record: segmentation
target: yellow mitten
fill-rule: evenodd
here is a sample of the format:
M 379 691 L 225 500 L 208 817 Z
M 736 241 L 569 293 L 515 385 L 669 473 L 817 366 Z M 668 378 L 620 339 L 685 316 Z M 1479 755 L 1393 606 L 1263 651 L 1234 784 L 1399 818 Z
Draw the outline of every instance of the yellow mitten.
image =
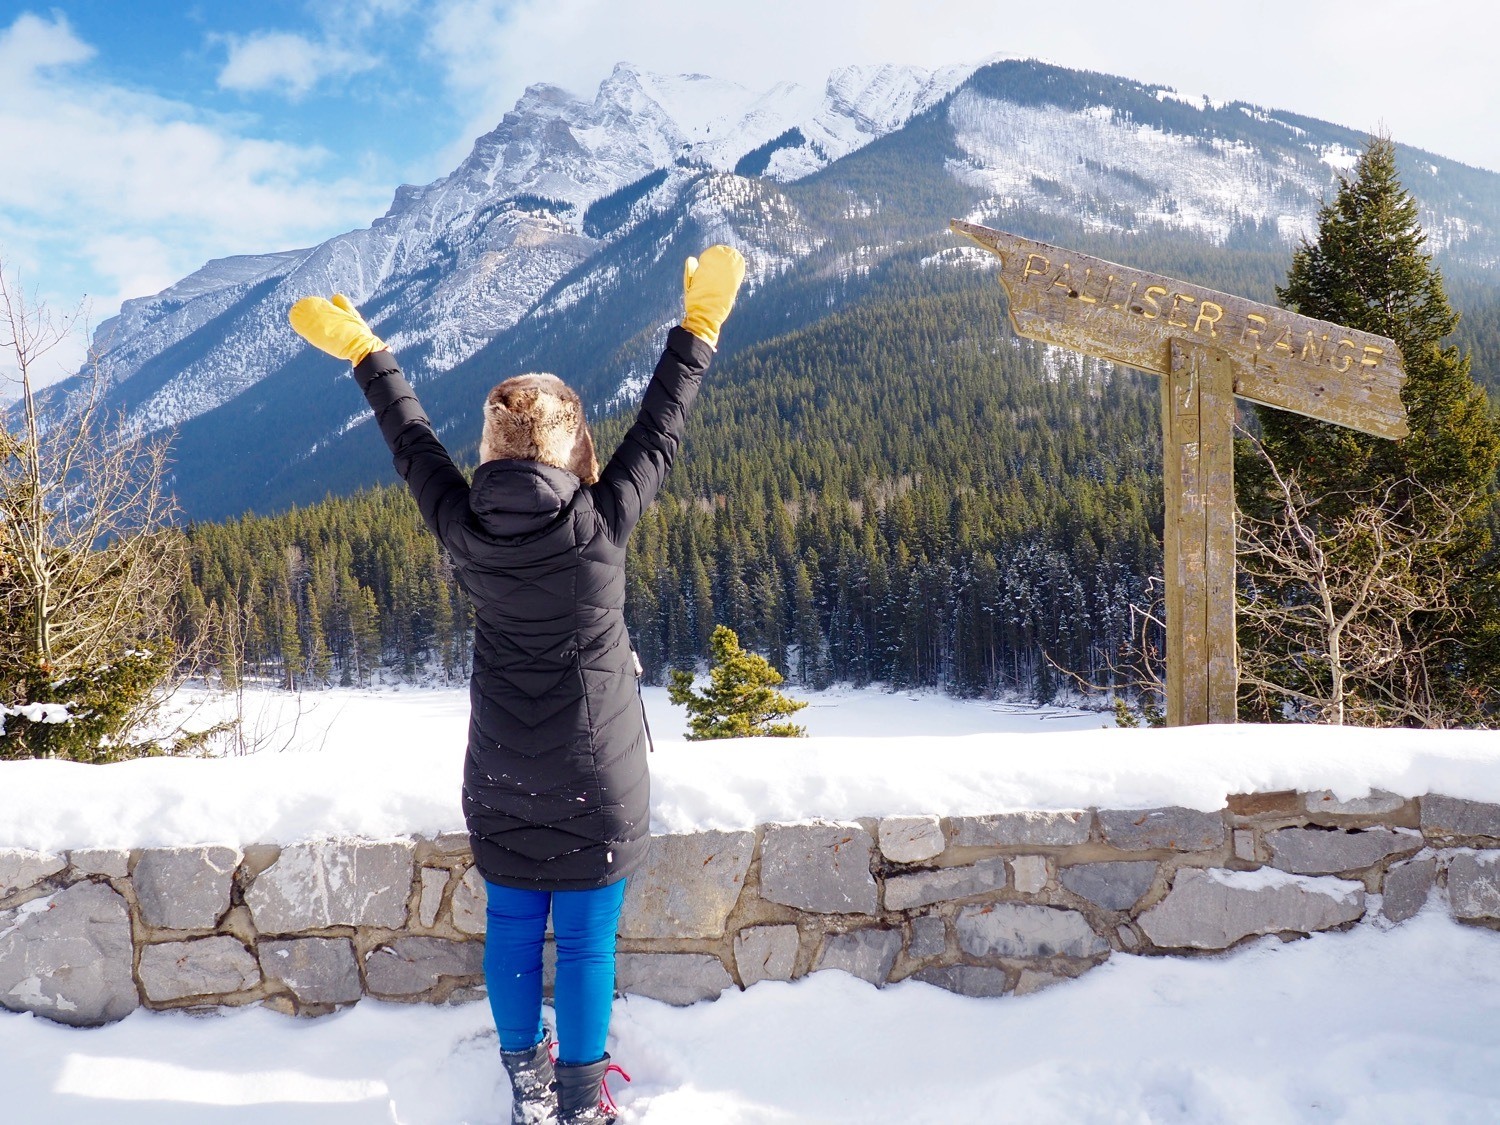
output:
M 728 316 L 745 273 L 745 259 L 736 249 L 723 245 L 716 245 L 707 249 L 700 258 L 689 257 L 685 262 L 684 281 L 685 315 L 681 326 L 700 339 L 716 347 L 721 326 Z
M 294 330 L 312 345 L 329 354 L 357 365 L 371 353 L 386 348 L 385 343 L 375 336 L 362 317 L 344 295 L 336 294 L 331 301 L 321 297 L 308 297 L 298 300 L 289 311 L 289 319 Z

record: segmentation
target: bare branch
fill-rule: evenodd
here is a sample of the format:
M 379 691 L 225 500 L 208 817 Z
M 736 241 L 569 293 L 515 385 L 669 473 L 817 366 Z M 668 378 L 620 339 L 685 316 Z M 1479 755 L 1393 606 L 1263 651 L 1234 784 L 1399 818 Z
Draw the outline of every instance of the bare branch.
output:
M 1416 620 L 1439 615 L 1460 620 L 1466 612 L 1453 595 L 1465 576 L 1440 546 L 1458 541 L 1471 499 L 1454 503 L 1409 478 L 1360 492 L 1310 499 L 1294 474 L 1282 472 L 1259 442 L 1251 439 L 1274 487 L 1275 515 L 1260 518 L 1241 511 L 1238 522 L 1241 597 L 1238 610 L 1242 631 L 1256 640 L 1241 647 L 1241 683 L 1298 713 L 1330 723 L 1450 725 L 1463 720 L 1437 702 L 1431 690 L 1433 663 L 1450 657 L 1451 643 L 1414 628 Z
M 90 350 L 87 364 L 64 393 L 39 394 L 36 385 L 36 361 L 86 326 L 83 305 L 60 317 L 28 298 L 0 261 L 0 350 L 16 368 L 23 393 L 0 430 L 0 643 L 0 705 L 47 700 L 51 691 L 84 691 L 146 652 L 171 653 L 173 603 L 182 575 L 184 543 L 173 525 L 176 511 L 168 491 L 168 443 L 130 430 L 122 418 L 103 418 L 105 384 L 98 355 Z M 109 707 L 122 713 L 99 730 L 111 747 L 94 749 L 112 755 L 159 706 L 161 684 L 134 684 Z M 99 704 L 79 705 L 95 716 L 102 714 Z

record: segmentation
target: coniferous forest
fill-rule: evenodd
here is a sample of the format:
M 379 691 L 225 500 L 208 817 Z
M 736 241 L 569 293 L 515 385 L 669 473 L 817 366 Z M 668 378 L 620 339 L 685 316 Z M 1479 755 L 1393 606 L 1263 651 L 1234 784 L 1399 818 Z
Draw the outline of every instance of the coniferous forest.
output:
M 798 684 L 887 682 L 974 695 L 1010 692 L 1046 700 L 1074 674 L 1091 683 L 1108 683 L 1133 630 L 1131 606 L 1150 606 L 1161 564 L 1160 420 L 1157 380 L 1015 338 L 1009 327 L 1003 293 L 987 274 L 914 265 L 865 300 L 810 325 L 722 358 L 707 374 L 682 453 L 661 498 L 634 533 L 628 571 L 628 621 L 650 683 L 706 658 L 714 625 L 727 625 Z M 462 678 L 467 668 L 469 611 L 450 570 L 402 487 L 395 484 L 285 512 L 189 528 L 191 577 L 184 590 L 186 632 L 222 674 L 274 676 L 290 687 L 369 683 L 376 678 Z M 1475 376 L 1495 389 L 1489 357 L 1500 353 L 1500 320 L 1491 312 L 1464 326 L 1458 340 L 1475 353 Z M 615 446 L 634 413 L 630 409 L 594 422 L 601 457 Z
M 882 681 L 979 693 L 1013 689 L 1047 695 L 1056 679 L 1047 659 L 1085 675 L 1098 675 L 1126 634 L 1130 602 L 1140 602 L 1159 553 L 1158 411 L 1154 381 L 1020 342 L 1009 331 L 1002 294 L 989 278 L 927 285 L 928 293 L 862 304 L 712 367 L 666 491 L 635 532 L 630 560 L 628 619 L 650 681 L 705 657 L 714 625 L 726 624 L 800 684 Z M 184 594 L 189 632 L 204 634 L 210 660 L 233 675 L 237 654 L 251 673 L 279 676 L 290 686 L 365 683 L 378 673 L 459 675 L 467 660 L 468 609 L 439 550 L 401 487 L 386 487 L 283 513 L 191 527 L 191 577 Z M 629 421 L 629 412 L 596 423 L 598 447 L 612 450 Z

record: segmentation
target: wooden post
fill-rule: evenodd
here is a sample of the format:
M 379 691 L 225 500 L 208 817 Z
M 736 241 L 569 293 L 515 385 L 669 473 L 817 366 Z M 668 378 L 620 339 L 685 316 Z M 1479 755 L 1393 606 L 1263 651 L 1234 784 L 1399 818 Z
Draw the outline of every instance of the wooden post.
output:
M 1229 357 L 1221 350 L 1174 338 L 1170 343 L 1169 374 L 1163 382 L 1164 530 L 1167 650 L 1167 722 L 1172 725 L 1235 722 L 1237 681 L 1234 605 L 1235 561 L 1233 469 L 1234 381 Z

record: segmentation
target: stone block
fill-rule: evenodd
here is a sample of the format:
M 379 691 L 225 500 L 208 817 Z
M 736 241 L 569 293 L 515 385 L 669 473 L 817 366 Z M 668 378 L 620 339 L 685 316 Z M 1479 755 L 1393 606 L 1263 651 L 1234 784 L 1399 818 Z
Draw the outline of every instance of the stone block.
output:
M 1223 815 L 1219 812 L 1208 813 L 1181 807 L 1168 807 L 1146 810 L 1102 810 L 1097 814 L 1105 843 L 1122 850 L 1168 849 L 1178 851 L 1202 851 L 1222 847 L 1227 838 Z
M 434 852 L 443 855 L 458 856 L 469 855 L 471 851 L 471 841 L 468 833 L 455 831 L 440 834 L 431 841 Z
M 699 1001 L 717 999 L 723 991 L 733 986 L 733 980 L 718 957 L 709 954 L 687 953 L 625 953 L 617 956 L 617 990 L 622 993 L 645 996 L 677 1006 L 685 1006 Z
M 179 930 L 212 930 L 230 907 L 233 877 L 242 855 L 236 848 L 220 847 L 153 848 L 142 851 L 132 877 L 142 919 L 152 927 Z
M 733 955 L 742 985 L 747 988 L 763 980 L 788 981 L 792 978 L 800 942 L 798 930 L 795 925 L 765 925 L 745 928 L 736 933 L 733 944 Z
M 265 977 L 285 984 L 300 1002 L 306 1004 L 338 1004 L 356 1002 L 363 994 L 357 958 L 352 942 L 344 938 L 265 939 L 258 946 L 261 966 Z
M 1033 811 L 950 818 L 955 846 L 996 846 L 1017 847 L 1068 846 L 1087 842 L 1090 834 L 1090 813 L 1085 810 L 1066 811 Z
M 911 937 L 907 952 L 912 959 L 922 959 L 940 956 L 946 952 L 947 942 L 946 922 L 943 918 L 934 916 L 926 916 L 913 919 L 911 923 Z
M 1140 941 L 1136 933 L 1129 925 L 1121 924 L 1116 928 L 1116 934 L 1122 948 L 1127 951 L 1132 951 L 1138 948 Z
M 1226 802 L 1227 808 L 1233 816 L 1245 818 L 1271 818 L 1275 819 L 1300 816 L 1304 810 L 1301 794 L 1294 790 L 1283 790 L 1229 795 Z
M 1373 790 L 1365 797 L 1340 800 L 1328 789 L 1303 794 L 1305 812 L 1314 817 L 1369 817 L 1386 816 L 1402 809 L 1407 804 L 1407 799 L 1397 794 L 1382 790 Z
M 1423 839 L 1419 835 L 1402 833 L 1383 828 L 1347 831 L 1306 828 L 1287 828 L 1266 834 L 1265 841 L 1271 855 L 1271 864 L 1278 869 L 1297 874 L 1321 875 L 1357 871 L 1373 866 L 1391 856 L 1414 854 L 1423 847 Z
M 619 934 L 626 939 L 675 938 L 721 938 L 725 932 L 727 919 L 738 901 L 755 848 L 754 832 L 707 831 L 693 834 L 652 836 L 646 868 L 628 881 Z
M 12 1011 L 29 1012 L 73 1026 L 95 1026 L 122 1019 L 140 1005 L 133 977 L 133 951 L 129 911 L 125 899 L 108 885 L 82 882 L 0 914 L 0 1005 Z
M 1045 856 L 1037 855 L 1016 856 L 1010 860 L 1014 887 L 1017 892 L 1025 894 L 1038 894 L 1046 888 L 1048 880 L 1048 862 Z
M 1417 914 L 1425 904 L 1435 881 L 1437 866 L 1436 859 L 1431 857 L 1393 864 L 1386 873 L 1382 887 L 1382 914 L 1389 920 L 1395 922 L 1403 921 Z
M 1003 890 L 1006 886 L 1006 861 L 999 856 L 972 864 L 890 876 L 885 881 L 885 906 L 887 910 L 905 910 L 940 902 Z
M 1223 949 L 1250 935 L 1278 933 L 1308 933 L 1329 929 L 1357 920 L 1365 911 L 1365 891 L 1362 884 L 1329 877 L 1312 878 L 1284 873 L 1272 868 L 1241 872 L 1181 868 L 1168 895 L 1136 920 L 1148 939 L 1159 948 Z
M 1002 969 L 982 966 L 964 965 L 928 967 L 918 971 L 911 978 L 966 997 L 990 998 L 1004 996 L 1008 986 L 1007 973 Z
M 1450 908 L 1454 917 L 1465 920 L 1500 919 L 1500 852 L 1493 851 L 1483 853 L 1454 855 L 1449 861 L 1447 871 L 1447 885 Z
M 19 891 L 31 888 L 49 877 L 66 869 L 68 863 L 63 856 L 29 849 L 13 848 L 0 848 L 0 900 L 6 899 Z
M 129 863 L 130 853 L 123 849 L 79 849 L 68 852 L 68 862 L 75 874 L 81 877 L 94 876 L 103 876 L 111 878 L 125 878 L 129 873 Z
M 1110 947 L 1090 926 L 1086 918 L 1077 911 L 1047 906 L 1013 903 L 997 903 L 965 907 L 957 917 L 956 929 L 960 947 L 969 955 L 1032 958 L 1063 956 L 1084 958 L 1107 953 Z
M 447 869 L 424 867 L 419 870 L 420 888 L 418 908 L 418 922 L 424 928 L 430 928 L 435 924 L 449 876 Z
M 1018 997 L 1036 993 L 1070 978 L 1028 968 L 1022 968 L 1014 993 Z
M 290 934 L 342 925 L 399 929 L 406 924 L 413 877 L 413 844 L 409 841 L 321 841 L 284 847 L 277 860 L 257 877 L 244 894 L 256 927 L 263 934 Z
M 365 959 L 365 977 L 371 994 L 400 998 L 414 997 L 436 987 L 446 978 L 476 978 L 482 976 L 484 943 L 476 941 L 454 941 L 442 938 L 409 936 L 397 938 L 373 950 Z
M 936 857 L 945 849 L 946 843 L 939 817 L 935 816 L 894 816 L 881 819 L 878 826 L 878 837 L 881 854 L 888 860 L 895 863 L 914 863 Z
M 469 867 L 453 892 L 451 909 L 454 926 L 459 932 L 474 935 L 483 935 L 487 928 L 486 912 L 487 894 L 485 880 L 477 867 Z
M 1122 911 L 1131 909 L 1149 889 L 1155 877 L 1158 865 L 1154 860 L 1089 863 L 1065 867 L 1060 870 L 1059 880 L 1066 889 L 1107 910 Z
M 832 969 L 841 970 L 882 988 L 888 980 L 902 946 L 902 935 L 900 931 L 867 927 L 845 933 L 827 935 L 813 966 L 813 971 Z
M 148 945 L 140 951 L 139 978 L 146 997 L 153 1002 L 165 1002 L 197 997 L 216 997 L 231 994 L 255 987 L 262 978 L 257 960 L 238 939 L 227 935 L 219 935 L 205 938 Z
M 874 845 L 869 833 L 856 823 L 820 822 L 809 824 L 767 826 L 761 853 L 761 896 L 769 901 L 815 913 L 830 914 L 855 913 L 874 914 L 878 908 L 878 889 L 870 868 Z
M 1420 817 L 1421 829 L 1425 835 L 1448 838 L 1480 837 L 1500 839 L 1500 805 L 1458 799 L 1437 795 L 1420 797 Z
M 1236 859 L 1248 862 L 1254 862 L 1258 859 L 1255 842 L 1255 832 L 1251 829 L 1234 829 L 1233 834 L 1233 852 Z

